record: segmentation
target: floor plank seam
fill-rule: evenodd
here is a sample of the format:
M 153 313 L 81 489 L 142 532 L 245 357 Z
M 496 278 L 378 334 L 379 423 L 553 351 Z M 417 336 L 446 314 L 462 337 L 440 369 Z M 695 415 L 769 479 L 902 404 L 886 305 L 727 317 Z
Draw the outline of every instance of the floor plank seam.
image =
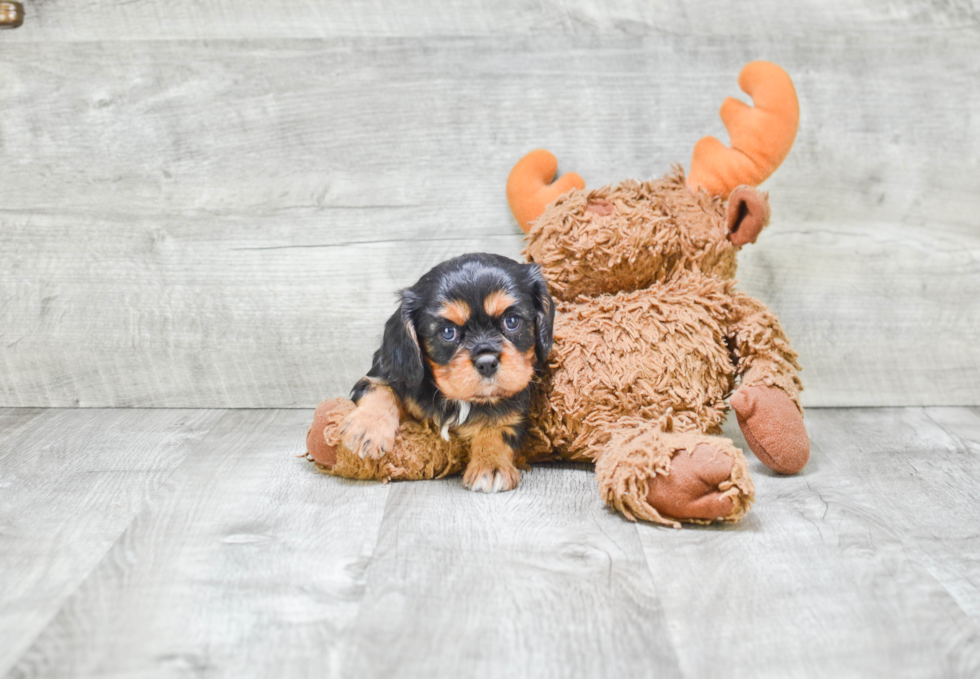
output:
M 38 627 L 37 633 L 25 647 L 22 652 L 9 667 L 0 669 L 0 672 L 6 672 L 3 679 L 14 679 L 14 673 L 38 642 L 48 631 L 53 623 L 72 602 L 77 595 L 106 561 L 108 556 L 114 551 L 142 514 L 146 511 L 151 504 L 149 500 L 135 512 L 125 526 L 107 546 L 80 579 L 70 592 L 63 597 L 58 607 L 54 609 L 43 625 Z M 160 484 L 160 487 L 164 486 L 180 465 L 177 465 Z M 19 672 L 16 676 L 21 676 Z

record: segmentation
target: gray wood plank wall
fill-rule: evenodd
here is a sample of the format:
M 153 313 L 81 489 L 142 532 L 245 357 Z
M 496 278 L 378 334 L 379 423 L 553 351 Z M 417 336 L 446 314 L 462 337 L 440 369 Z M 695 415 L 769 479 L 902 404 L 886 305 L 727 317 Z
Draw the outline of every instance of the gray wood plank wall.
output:
M 25 26 L 0 34 L 0 406 L 310 407 L 323 397 L 343 394 L 366 368 L 397 289 L 445 257 L 479 249 L 518 257 L 522 241 L 502 196 L 510 166 L 531 147 L 548 147 L 592 185 L 665 173 L 672 163 L 688 163 L 692 146 L 704 133 L 726 137 L 716 111 L 744 63 L 762 57 L 783 64 L 796 80 L 802 107 L 801 129 L 793 154 L 770 181 L 774 225 L 742 256 L 741 285 L 776 309 L 801 357 L 808 406 L 980 404 L 980 8 L 975 1 L 736 3 L 461 2 L 425 3 L 198 1 L 104 3 L 68 0 L 56 3 L 28 2 Z

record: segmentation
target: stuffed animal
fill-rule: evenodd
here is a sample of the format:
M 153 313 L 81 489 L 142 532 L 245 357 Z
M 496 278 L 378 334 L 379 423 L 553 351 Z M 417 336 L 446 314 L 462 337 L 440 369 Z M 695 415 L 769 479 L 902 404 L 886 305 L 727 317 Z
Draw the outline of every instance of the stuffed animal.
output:
M 755 498 L 743 451 L 720 435 L 729 399 L 748 446 L 767 467 L 784 475 L 801 471 L 809 459 L 809 445 L 798 397 L 801 387 L 796 356 L 772 311 L 735 288 L 736 255 L 742 246 L 754 242 L 769 219 L 768 196 L 756 189 L 784 160 L 795 139 L 799 114 L 795 89 L 787 73 L 772 63 L 752 62 L 742 70 L 738 82 L 755 106 L 728 98 L 720 113 L 731 138 L 731 149 L 709 136 L 696 143 L 688 176 L 679 167 L 660 180 L 629 181 L 589 190 L 577 174 L 567 174 L 551 184 L 557 168 L 555 157 L 543 149 L 529 153 L 513 168 L 507 183 L 507 198 L 517 221 L 528 234 L 525 258 L 540 265 L 557 305 L 553 349 L 532 404 L 529 432 L 522 449 L 523 464 L 560 460 L 593 462 L 602 498 L 625 517 L 670 525 L 741 520 Z M 344 398 L 321 402 L 307 436 L 307 455 L 323 473 L 361 479 L 428 479 L 458 473 L 466 466 L 467 448 L 456 437 L 442 438 L 434 425 L 403 419 L 392 451 L 380 459 L 361 459 L 342 446 L 337 429 L 354 404 Z

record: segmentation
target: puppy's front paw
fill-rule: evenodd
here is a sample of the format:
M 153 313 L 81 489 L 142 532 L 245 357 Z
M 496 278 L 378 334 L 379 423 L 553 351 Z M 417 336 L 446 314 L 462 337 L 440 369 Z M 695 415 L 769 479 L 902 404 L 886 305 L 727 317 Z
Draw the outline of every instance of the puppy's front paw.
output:
M 518 486 L 520 479 L 520 472 L 513 464 L 490 464 L 471 461 L 467 467 L 463 477 L 463 485 L 473 491 L 478 492 L 493 493 L 513 490 Z
M 386 417 L 380 416 L 376 410 L 359 406 L 352 411 L 345 419 L 341 426 L 340 433 L 343 444 L 352 452 L 363 458 L 378 459 L 392 450 L 399 423 L 397 418 Z

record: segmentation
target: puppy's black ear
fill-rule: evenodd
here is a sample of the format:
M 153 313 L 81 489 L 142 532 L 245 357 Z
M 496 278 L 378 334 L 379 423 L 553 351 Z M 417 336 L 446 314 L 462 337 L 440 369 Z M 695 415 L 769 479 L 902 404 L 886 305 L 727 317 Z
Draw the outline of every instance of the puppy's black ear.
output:
M 551 350 L 553 342 L 553 329 L 556 307 L 554 302 L 548 291 L 547 283 L 538 264 L 527 264 L 526 268 L 535 307 L 535 338 L 536 342 L 535 353 L 539 365 L 544 365 Z
M 385 327 L 382 345 L 375 356 L 374 369 L 393 386 L 397 384 L 412 389 L 417 388 L 423 382 L 424 372 L 421 352 L 413 319 L 416 313 L 421 307 L 421 299 L 412 289 L 406 289 L 400 292 L 401 306 L 388 320 Z

